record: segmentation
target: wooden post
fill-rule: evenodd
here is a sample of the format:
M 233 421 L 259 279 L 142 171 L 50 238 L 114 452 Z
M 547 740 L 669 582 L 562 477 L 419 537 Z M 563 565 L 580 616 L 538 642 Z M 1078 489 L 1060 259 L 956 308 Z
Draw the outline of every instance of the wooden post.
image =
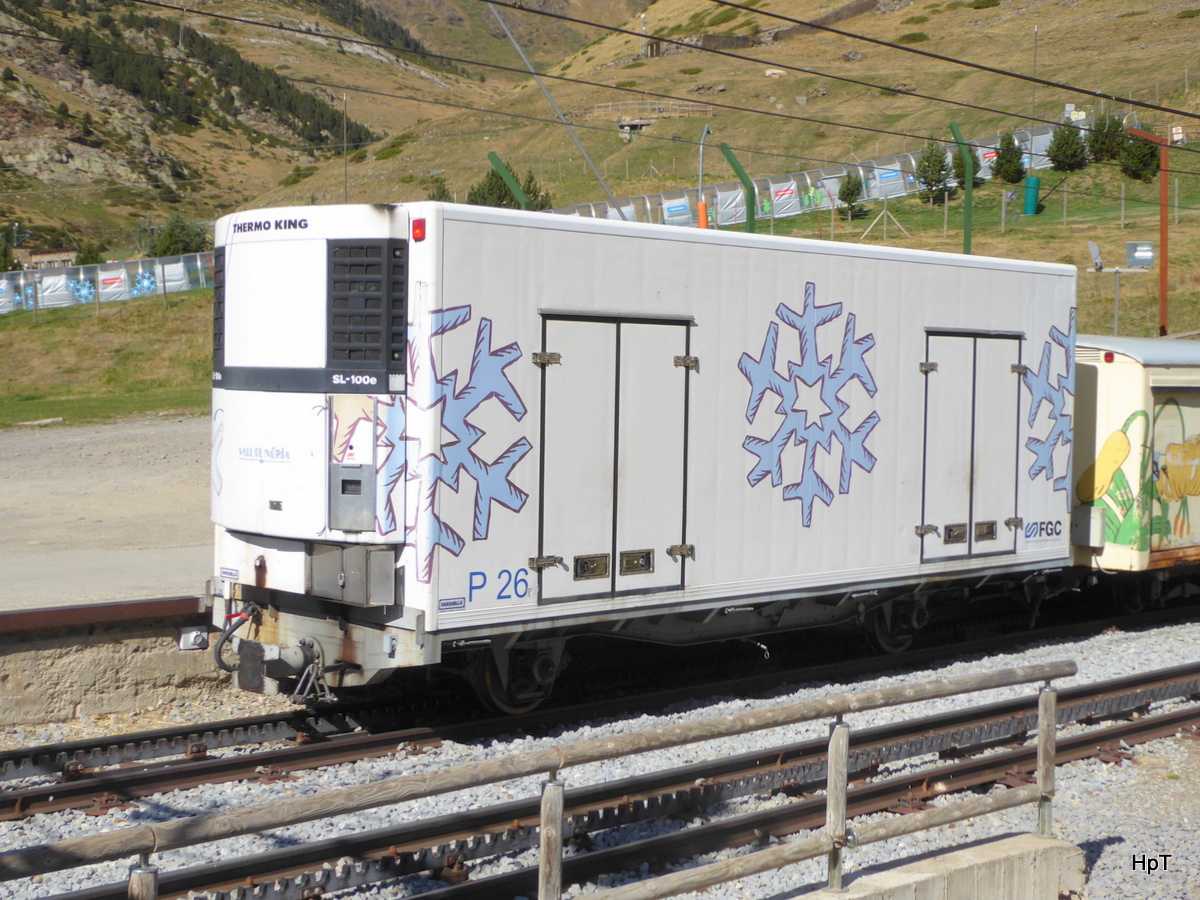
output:
M 946 237 L 948 233 L 948 193 L 943 191 L 943 237 Z
M 830 838 L 820 831 L 808 837 L 742 856 L 588 894 L 593 900 L 656 900 L 675 896 L 686 891 L 695 891 L 739 878 L 772 870 L 804 860 L 816 858 L 830 850 Z M 1029 784 L 1000 793 L 965 801 L 937 806 L 927 810 L 863 825 L 856 829 L 859 847 L 998 811 L 1037 802 L 1037 785 Z
M 827 811 L 825 832 L 833 842 L 828 854 L 828 890 L 832 892 L 845 892 L 842 882 L 842 849 L 845 845 L 848 767 L 849 726 L 839 720 L 831 730 L 827 761 L 827 786 L 826 799 Z
M 148 854 L 141 854 L 138 864 L 130 868 L 128 887 L 128 900 L 157 900 L 158 894 L 158 867 L 150 865 Z
M 560 744 L 526 753 L 341 788 L 310 796 L 300 796 L 149 825 L 141 825 L 14 850 L 0 851 L 0 882 L 143 853 L 160 852 L 362 810 L 599 761 L 713 739 L 890 706 L 1020 684 L 1044 682 L 1077 674 L 1075 662 L 1062 661 L 854 692 L 694 722 L 678 723 L 639 731 Z
M 564 785 L 557 777 L 557 773 L 553 773 L 551 780 L 543 783 L 540 817 L 540 838 L 538 896 L 539 900 L 560 900 L 562 887 L 563 824 L 564 804 Z
M 1038 812 L 1038 836 L 1048 838 L 1053 837 L 1052 818 L 1052 799 L 1055 789 L 1056 719 L 1057 691 L 1047 684 L 1039 693 L 1039 707 L 1037 753 L 1037 782 L 1039 791 Z

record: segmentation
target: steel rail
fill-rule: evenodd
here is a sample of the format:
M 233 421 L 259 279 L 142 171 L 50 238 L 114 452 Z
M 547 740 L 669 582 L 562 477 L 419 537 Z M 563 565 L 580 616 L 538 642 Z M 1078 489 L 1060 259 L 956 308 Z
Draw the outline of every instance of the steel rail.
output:
M 281 714 L 250 717 L 198 725 L 188 725 L 4 751 L 0 751 L 0 782 L 33 776 L 69 776 L 89 770 L 151 759 L 195 755 L 218 748 L 286 740 L 322 738 L 411 716 L 400 700 L 350 702 Z M 1004 634 L 955 644 L 921 649 L 890 656 L 835 661 L 812 666 L 761 673 L 697 685 L 693 679 L 688 685 L 622 697 L 607 696 L 578 703 L 551 706 L 525 715 L 480 720 L 461 727 L 448 739 L 470 741 L 473 727 L 480 740 L 500 730 L 515 733 L 544 733 L 576 721 L 622 715 L 696 698 L 698 691 L 763 697 L 777 692 L 787 683 L 817 681 L 852 681 L 889 672 L 917 670 L 947 658 L 1013 648 L 1014 635 Z M 1198 611 L 1193 606 L 1021 632 L 1019 643 L 1098 633 L 1110 627 L 1137 628 L 1195 620 Z M 432 727 L 449 727 L 433 720 Z
M 98 813 L 154 793 L 228 781 L 279 776 L 288 772 L 389 755 L 399 747 L 419 751 L 447 740 L 464 742 L 478 736 L 478 726 L 470 725 L 445 729 L 417 728 L 374 734 L 347 734 L 323 742 L 225 758 L 194 760 L 163 766 L 97 772 L 58 784 L 42 785 L 18 791 L 0 792 L 0 822 L 76 807 Z M 854 733 L 853 745 L 861 768 L 932 752 L 954 754 L 960 746 L 1021 737 L 1036 725 L 1037 699 L 1020 698 Z M 1200 694 L 1200 667 L 1199 663 L 1060 690 L 1058 721 L 1063 723 L 1146 710 L 1151 703 Z M 681 769 L 679 785 L 649 778 L 645 787 L 625 789 L 625 793 L 647 795 L 693 783 L 698 778 L 745 778 L 767 769 L 790 774 L 760 789 L 776 789 L 793 780 L 824 777 L 824 741 L 810 741 Z M 795 774 L 802 765 L 812 770 L 802 776 Z
M 249 878 L 257 884 L 255 898 L 300 897 L 316 888 L 331 890 L 448 866 L 461 869 L 464 861 L 527 849 L 536 844 L 537 800 L 528 801 L 307 845 L 234 862 L 177 871 L 162 876 L 162 897 L 194 890 L 228 890 L 233 898 Z M 821 788 L 824 777 L 824 741 L 812 741 L 567 792 L 568 832 L 578 835 L 653 818 L 693 816 L 714 803 L 738 796 L 783 790 L 792 793 Z M 681 849 L 669 839 L 655 839 L 657 850 L 620 848 L 565 861 L 567 875 L 579 881 L 610 870 L 607 858 L 630 853 L 637 864 L 652 858 L 664 861 L 763 838 L 822 826 L 825 802 L 818 798 L 721 824 L 688 830 Z M 905 806 L 909 809 L 931 797 L 1004 778 L 1020 780 L 1037 764 L 1035 750 L 1024 748 L 869 784 L 850 791 L 849 810 L 854 816 Z M 858 775 L 871 772 L 879 762 L 961 745 L 963 717 L 956 713 L 855 732 L 849 767 Z M 1059 742 L 1058 763 L 1094 754 L 1100 746 L 1122 741 L 1132 743 L 1172 733 L 1200 718 L 1195 708 L 1091 732 Z M 1059 707 L 1059 722 L 1144 709 L 1144 696 L 1128 692 L 1132 677 L 1071 689 L 1073 699 Z M 1169 683 L 1195 688 L 1196 666 L 1141 675 L 1145 690 L 1162 699 L 1179 693 Z M 1023 734 L 1027 723 L 1018 703 L 996 703 L 985 708 L 992 721 L 1015 736 Z M 123 884 L 72 894 L 79 900 L 123 896 Z M 501 896 L 501 885 L 488 878 L 481 894 L 461 886 L 453 896 Z M 995 744 L 997 732 L 968 725 L 980 748 Z M 327 864 L 349 857 L 361 861 L 350 867 Z M 910 743 L 907 750 L 894 745 L 898 738 Z M 305 872 L 325 864 L 317 875 Z M 955 732 L 936 734 L 947 726 Z

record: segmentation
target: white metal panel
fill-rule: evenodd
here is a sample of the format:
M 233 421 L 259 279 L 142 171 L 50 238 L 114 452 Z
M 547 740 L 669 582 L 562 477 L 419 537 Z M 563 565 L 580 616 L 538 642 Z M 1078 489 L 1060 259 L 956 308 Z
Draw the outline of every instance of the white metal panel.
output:
M 326 364 L 326 242 L 322 240 L 282 240 L 245 246 L 233 244 L 226 248 L 225 339 L 225 365 L 232 366 L 318 368 Z
M 1020 344 L 1016 339 L 982 338 L 975 339 L 974 465 L 971 501 L 970 549 L 973 555 L 1015 552 L 1017 530 L 1003 523 L 1016 517 L 1020 378 L 1012 369 L 1019 361 Z
M 615 439 L 616 355 L 617 326 L 612 323 L 549 320 L 545 323 L 546 351 L 561 353 L 561 365 L 547 366 L 544 376 L 544 432 L 541 510 L 542 531 L 540 543 L 544 555 L 562 557 L 564 566 L 544 569 L 541 580 L 541 596 L 543 600 L 611 591 L 613 528 L 613 451 Z M 580 556 L 601 556 L 607 554 L 609 576 L 575 580 L 575 559 Z
M 684 522 L 685 384 L 687 369 L 673 365 L 675 356 L 685 355 L 687 328 L 673 325 L 622 323 L 619 327 L 619 423 L 617 463 L 616 591 L 626 591 L 681 585 L 683 560 L 673 560 L 664 549 L 682 542 Z M 621 554 L 649 550 L 653 570 L 623 573 Z
M 927 374 L 927 398 L 925 434 L 923 524 L 937 529 L 922 538 L 922 561 L 962 556 L 970 552 L 965 533 L 962 541 L 955 541 L 954 532 L 959 529 L 969 530 L 972 463 L 973 390 L 974 348 L 971 338 L 930 336 L 927 343 L 928 351 L 927 361 L 936 363 L 937 369 Z
M 213 392 L 214 441 L 211 473 L 214 521 L 228 529 L 291 538 L 315 538 L 325 531 L 328 482 L 328 419 L 323 395 L 221 390 Z

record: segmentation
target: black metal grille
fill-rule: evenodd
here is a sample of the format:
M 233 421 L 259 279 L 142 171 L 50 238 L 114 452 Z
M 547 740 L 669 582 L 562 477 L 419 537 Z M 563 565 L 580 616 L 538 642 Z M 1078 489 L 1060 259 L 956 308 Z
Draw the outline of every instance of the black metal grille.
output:
M 407 329 L 408 243 L 402 240 L 389 241 L 390 257 L 390 317 L 388 358 L 387 367 L 389 372 L 402 373 L 406 371 L 405 353 Z
M 339 368 L 380 369 L 383 358 L 383 317 L 386 288 L 384 273 L 384 241 L 352 242 L 330 241 L 329 246 L 329 323 L 328 360 L 330 366 Z
M 214 249 L 212 260 L 214 292 L 213 307 L 213 370 L 219 370 L 224 367 L 225 349 L 225 247 Z
M 329 319 L 328 364 L 331 368 L 403 373 L 407 310 L 407 242 L 400 240 L 374 241 L 329 241 Z

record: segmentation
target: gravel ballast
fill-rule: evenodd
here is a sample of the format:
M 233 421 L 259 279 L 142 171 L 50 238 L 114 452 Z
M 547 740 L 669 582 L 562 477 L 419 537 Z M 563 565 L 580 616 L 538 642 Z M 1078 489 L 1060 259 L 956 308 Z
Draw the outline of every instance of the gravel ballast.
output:
M 1076 660 L 1080 674 L 1055 686 L 1096 682 L 1200 659 L 1200 624 L 1187 624 L 1131 633 L 1111 632 L 1080 641 L 1044 643 L 984 659 L 962 659 L 926 671 L 873 679 L 852 686 L 790 685 L 770 700 L 721 699 L 694 703 L 630 720 L 587 722 L 549 738 L 501 738 L 479 745 L 448 744 L 418 756 L 397 755 L 298 774 L 294 783 L 221 785 L 154 796 L 98 818 L 72 811 L 7 824 L 0 832 L 0 850 L 23 848 L 84 835 L 238 807 L 507 755 L 567 742 L 839 694 L 855 689 L 876 688 L 1066 659 Z M 1058 769 L 1054 835 L 1082 847 L 1090 869 L 1086 898 L 1200 898 L 1200 743 L 1179 737 L 1132 748 L 1132 759 L 1114 765 L 1084 760 Z M 448 814 L 539 794 L 542 777 L 530 777 L 343 817 L 283 828 L 265 837 L 249 836 L 157 854 L 155 863 L 167 870 L 261 851 L 271 847 Z M 568 787 L 584 786 L 690 762 L 716 758 L 826 734 L 828 722 L 812 723 L 572 768 L 561 773 Z M 845 862 L 847 880 L 863 868 L 1005 834 L 1029 832 L 1036 826 L 1036 810 L 1032 805 L 929 832 L 847 851 Z M 824 862 L 814 861 L 689 895 L 706 900 L 792 897 L 822 887 L 825 877 Z M 5 883 L 0 894 L 23 900 L 126 879 L 129 859 Z M 913 704 L 847 716 L 852 730 L 1035 693 L 1036 685 Z M 355 897 L 400 897 L 443 886 L 418 875 L 386 886 L 347 893 Z M 534 853 L 473 865 L 472 879 L 535 863 Z M 789 801 L 781 796 L 738 801 L 710 814 L 730 814 Z M 667 822 L 638 826 L 626 839 L 684 827 L 689 823 Z M 600 848 L 618 836 L 598 834 L 592 838 Z M 588 886 L 571 887 L 568 898 L 587 894 Z M 1135 861 L 1157 859 L 1156 871 Z M 750 847 L 712 858 L 754 852 Z M 631 874 L 600 886 L 640 876 Z M 1060 729 L 1061 737 L 1079 729 Z

